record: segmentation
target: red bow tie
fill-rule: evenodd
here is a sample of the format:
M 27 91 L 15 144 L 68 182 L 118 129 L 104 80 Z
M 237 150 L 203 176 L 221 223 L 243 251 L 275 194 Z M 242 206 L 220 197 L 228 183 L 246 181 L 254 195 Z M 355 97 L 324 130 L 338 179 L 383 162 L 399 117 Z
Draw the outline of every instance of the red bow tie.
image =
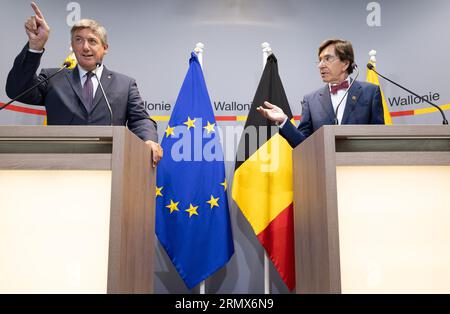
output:
M 331 86 L 330 93 L 332 94 L 336 94 L 339 90 L 344 89 L 344 90 L 348 88 L 349 86 L 349 84 L 347 80 L 346 80 L 341 83 L 337 85 Z

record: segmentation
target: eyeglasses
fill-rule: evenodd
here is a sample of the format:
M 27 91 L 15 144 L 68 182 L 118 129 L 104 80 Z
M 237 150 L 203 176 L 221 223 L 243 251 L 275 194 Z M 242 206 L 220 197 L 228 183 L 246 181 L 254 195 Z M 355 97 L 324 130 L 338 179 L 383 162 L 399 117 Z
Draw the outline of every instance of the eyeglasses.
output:
M 328 65 L 332 63 L 336 60 L 338 59 L 338 57 L 333 55 L 325 55 L 322 59 L 316 62 L 316 64 L 317 66 L 321 64 L 322 63 L 326 65 Z

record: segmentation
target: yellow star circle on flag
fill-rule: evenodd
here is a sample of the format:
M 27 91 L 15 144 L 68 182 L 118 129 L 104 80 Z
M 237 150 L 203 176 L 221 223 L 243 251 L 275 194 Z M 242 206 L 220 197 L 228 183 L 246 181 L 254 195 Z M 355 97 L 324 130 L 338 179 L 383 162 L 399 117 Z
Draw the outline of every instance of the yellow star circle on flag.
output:
M 156 197 L 159 196 L 163 196 L 161 192 L 161 189 L 162 191 L 163 187 L 157 187 L 156 185 Z
M 208 202 L 207 200 L 208 205 L 209 203 L 211 207 L 210 207 L 211 209 L 215 206 L 219 207 L 218 202 L 219 198 L 214 198 L 211 194 L 211 198 Z
M 223 182 L 219 184 L 223 185 L 224 189 L 225 192 L 227 189 L 227 181 L 225 178 L 224 182 Z
M 173 202 L 172 198 L 170 201 L 170 204 L 166 206 L 166 207 L 170 209 L 170 213 L 172 213 L 174 211 L 179 211 L 178 206 L 179 202 Z
M 165 131 L 166 137 L 169 137 L 169 135 L 174 135 L 174 127 L 170 127 L 168 124 L 167 127 Z
M 189 219 L 192 215 L 196 214 L 194 215 L 198 215 L 197 210 L 198 206 L 193 206 L 190 202 L 190 206 L 189 209 L 184 210 L 189 213 Z
M 191 128 L 189 127 L 194 127 L 195 129 L 195 119 L 191 120 L 189 116 L 188 115 L 188 120 L 182 124 L 188 125 L 187 126 L 189 130 Z
M 207 130 L 207 134 L 210 134 L 211 132 L 215 132 L 214 128 L 215 124 L 216 123 L 212 123 L 212 125 L 208 120 L 207 122 L 207 126 L 203 127 L 203 128 Z

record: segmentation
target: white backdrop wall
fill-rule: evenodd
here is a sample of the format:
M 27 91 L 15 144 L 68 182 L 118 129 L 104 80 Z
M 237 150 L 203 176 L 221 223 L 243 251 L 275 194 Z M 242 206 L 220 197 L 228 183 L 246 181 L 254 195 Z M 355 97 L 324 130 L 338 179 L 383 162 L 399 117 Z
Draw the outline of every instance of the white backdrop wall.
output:
M 108 67 L 136 78 L 142 96 L 150 114 L 158 119 L 159 134 L 161 138 L 187 69 L 190 52 L 198 41 L 205 43 L 204 72 L 216 116 L 247 116 L 249 105 L 233 110 L 219 109 L 219 104 L 251 104 L 262 70 L 262 42 L 269 42 L 279 62 L 280 73 L 294 115 L 301 115 L 300 102 L 305 94 L 322 86 L 316 65 L 318 47 L 323 40 L 332 37 L 348 39 L 353 43 L 357 62 L 361 68 L 360 80 L 365 80 L 368 52 L 373 49 L 377 50 L 377 70 L 422 95 L 438 94 L 435 98 L 438 105 L 450 104 L 450 75 L 445 62 L 450 46 L 450 2 L 445 0 L 412 1 L 406 0 L 375 1 L 361 0 L 216 0 L 136 0 L 124 1 L 114 0 L 78 1 L 42 0 L 37 2 L 52 29 L 41 67 L 58 67 L 69 52 L 71 23 L 78 18 L 94 18 L 104 25 L 108 31 L 110 50 L 104 61 Z M 263 251 L 245 219 L 230 197 L 230 207 L 236 252 L 227 266 L 207 280 L 207 293 L 263 293 Z M 0 102 L 8 101 L 4 88 L 7 75 L 14 59 L 27 40 L 23 24 L 33 12 L 27 0 L 12 1 L 0 0 L 0 9 L 2 53 L 0 60 Z M 155 293 L 189 293 L 160 245 L 156 243 L 156 268 Z M 423 103 L 407 104 L 404 99 L 408 93 L 381 80 L 390 111 L 395 113 L 427 108 Z M 218 121 L 223 133 L 222 142 L 228 141 L 236 145 L 224 145 L 228 180 L 232 184 L 234 150 L 239 138 L 227 138 L 227 133 L 243 126 L 243 121 Z M 42 124 L 43 116 L 3 109 L 0 113 L 0 124 Z M 393 124 L 441 124 L 439 112 L 423 114 L 398 116 L 393 117 Z M 272 266 L 271 271 L 272 292 L 287 293 L 286 289 Z M 157 111 L 154 104 L 161 104 Z M 22 107 L 41 109 L 33 106 Z

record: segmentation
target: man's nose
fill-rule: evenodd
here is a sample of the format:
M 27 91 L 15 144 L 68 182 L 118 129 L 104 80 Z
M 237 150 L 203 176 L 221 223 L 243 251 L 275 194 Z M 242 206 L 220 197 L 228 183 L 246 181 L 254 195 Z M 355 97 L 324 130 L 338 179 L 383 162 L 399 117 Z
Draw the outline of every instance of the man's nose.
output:
M 90 49 L 88 41 L 84 41 L 83 46 L 83 50 L 89 50 Z

